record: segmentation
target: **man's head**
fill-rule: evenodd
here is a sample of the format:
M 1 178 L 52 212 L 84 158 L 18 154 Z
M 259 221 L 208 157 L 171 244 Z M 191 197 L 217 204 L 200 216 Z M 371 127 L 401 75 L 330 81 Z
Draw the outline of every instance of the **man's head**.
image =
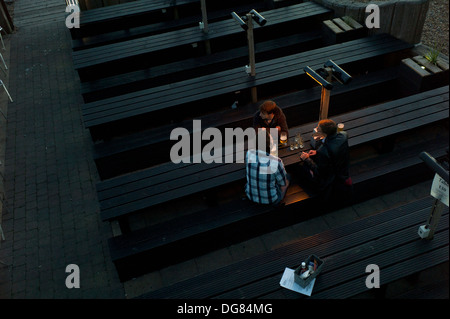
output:
M 336 123 L 332 120 L 328 119 L 324 119 L 324 120 L 319 121 L 318 126 L 317 128 L 319 133 L 323 133 L 324 135 L 329 136 L 333 135 L 337 133 L 337 127 Z
M 260 117 L 265 120 L 271 120 L 273 119 L 275 110 L 277 105 L 276 104 L 274 101 L 269 100 L 267 101 L 266 101 L 260 105 Z

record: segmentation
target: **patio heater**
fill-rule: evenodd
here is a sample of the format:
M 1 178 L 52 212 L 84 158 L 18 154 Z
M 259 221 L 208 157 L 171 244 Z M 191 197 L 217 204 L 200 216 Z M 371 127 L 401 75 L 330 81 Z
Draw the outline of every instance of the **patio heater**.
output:
M 324 68 L 319 69 L 316 71 L 312 70 L 308 65 L 304 69 L 305 73 L 322 86 L 320 108 L 319 121 L 328 117 L 329 101 L 331 91 L 333 87 L 332 82 L 331 84 L 333 78 L 342 84 L 347 84 L 351 81 L 352 77 L 335 63 L 331 60 L 329 60 L 324 64 Z
M 253 9 L 243 17 L 241 17 L 234 12 L 231 13 L 232 16 L 245 31 L 247 31 L 247 35 L 249 54 L 249 64 L 246 68 L 246 72 L 253 77 L 256 75 L 255 64 L 255 51 L 254 47 L 253 24 L 253 20 L 262 27 L 267 23 L 266 19 L 254 9 Z M 251 92 L 252 100 L 253 104 L 257 102 L 257 92 L 256 87 L 252 87 Z

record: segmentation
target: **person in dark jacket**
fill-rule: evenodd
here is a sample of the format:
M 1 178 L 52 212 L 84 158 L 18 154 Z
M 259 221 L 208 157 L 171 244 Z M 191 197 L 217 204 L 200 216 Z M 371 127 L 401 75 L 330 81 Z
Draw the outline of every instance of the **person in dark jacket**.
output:
M 273 100 L 268 100 L 260 105 L 259 111 L 255 113 L 253 120 L 253 126 L 255 129 L 262 128 L 270 129 L 271 128 L 277 128 L 279 133 L 284 132 L 288 134 L 288 128 L 285 115 L 282 110 Z
M 301 163 L 301 175 L 307 179 L 313 192 L 318 192 L 326 204 L 334 199 L 348 200 L 351 193 L 351 179 L 349 175 L 349 155 L 348 136 L 345 131 L 337 132 L 337 126 L 335 122 L 329 119 L 319 121 L 316 131 L 324 136 L 321 144 L 317 150 L 311 150 L 307 153 L 303 151 L 300 155 Z

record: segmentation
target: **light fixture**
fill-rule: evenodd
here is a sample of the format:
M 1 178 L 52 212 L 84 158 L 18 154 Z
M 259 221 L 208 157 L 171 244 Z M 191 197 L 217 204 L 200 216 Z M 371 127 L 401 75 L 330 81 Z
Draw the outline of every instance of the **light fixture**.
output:
M 335 63 L 331 60 L 329 60 L 324 64 L 324 68 L 321 68 L 316 71 L 307 66 L 304 68 L 304 72 L 320 85 L 321 85 L 322 89 L 321 96 L 320 109 L 319 120 L 326 119 L 328 116 L 329 101 L 330 93 L 333 87 L 330 79 L 334 78 L 342 84 L 347 84 L 351 81 L 352 77 Z

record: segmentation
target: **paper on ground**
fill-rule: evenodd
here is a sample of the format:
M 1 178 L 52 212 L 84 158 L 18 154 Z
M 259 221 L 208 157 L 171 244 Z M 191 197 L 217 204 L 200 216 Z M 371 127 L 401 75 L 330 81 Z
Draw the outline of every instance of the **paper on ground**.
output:
M 302 287 L 294 281 L 294 270 L 286 267 L 280 282 L 280 286 L 281 286 L 288 289 L 305 295 L 310 296 L 312 292 L 316 278 L 315 278 L 311 281 L 309 285 L 304 288 Z

